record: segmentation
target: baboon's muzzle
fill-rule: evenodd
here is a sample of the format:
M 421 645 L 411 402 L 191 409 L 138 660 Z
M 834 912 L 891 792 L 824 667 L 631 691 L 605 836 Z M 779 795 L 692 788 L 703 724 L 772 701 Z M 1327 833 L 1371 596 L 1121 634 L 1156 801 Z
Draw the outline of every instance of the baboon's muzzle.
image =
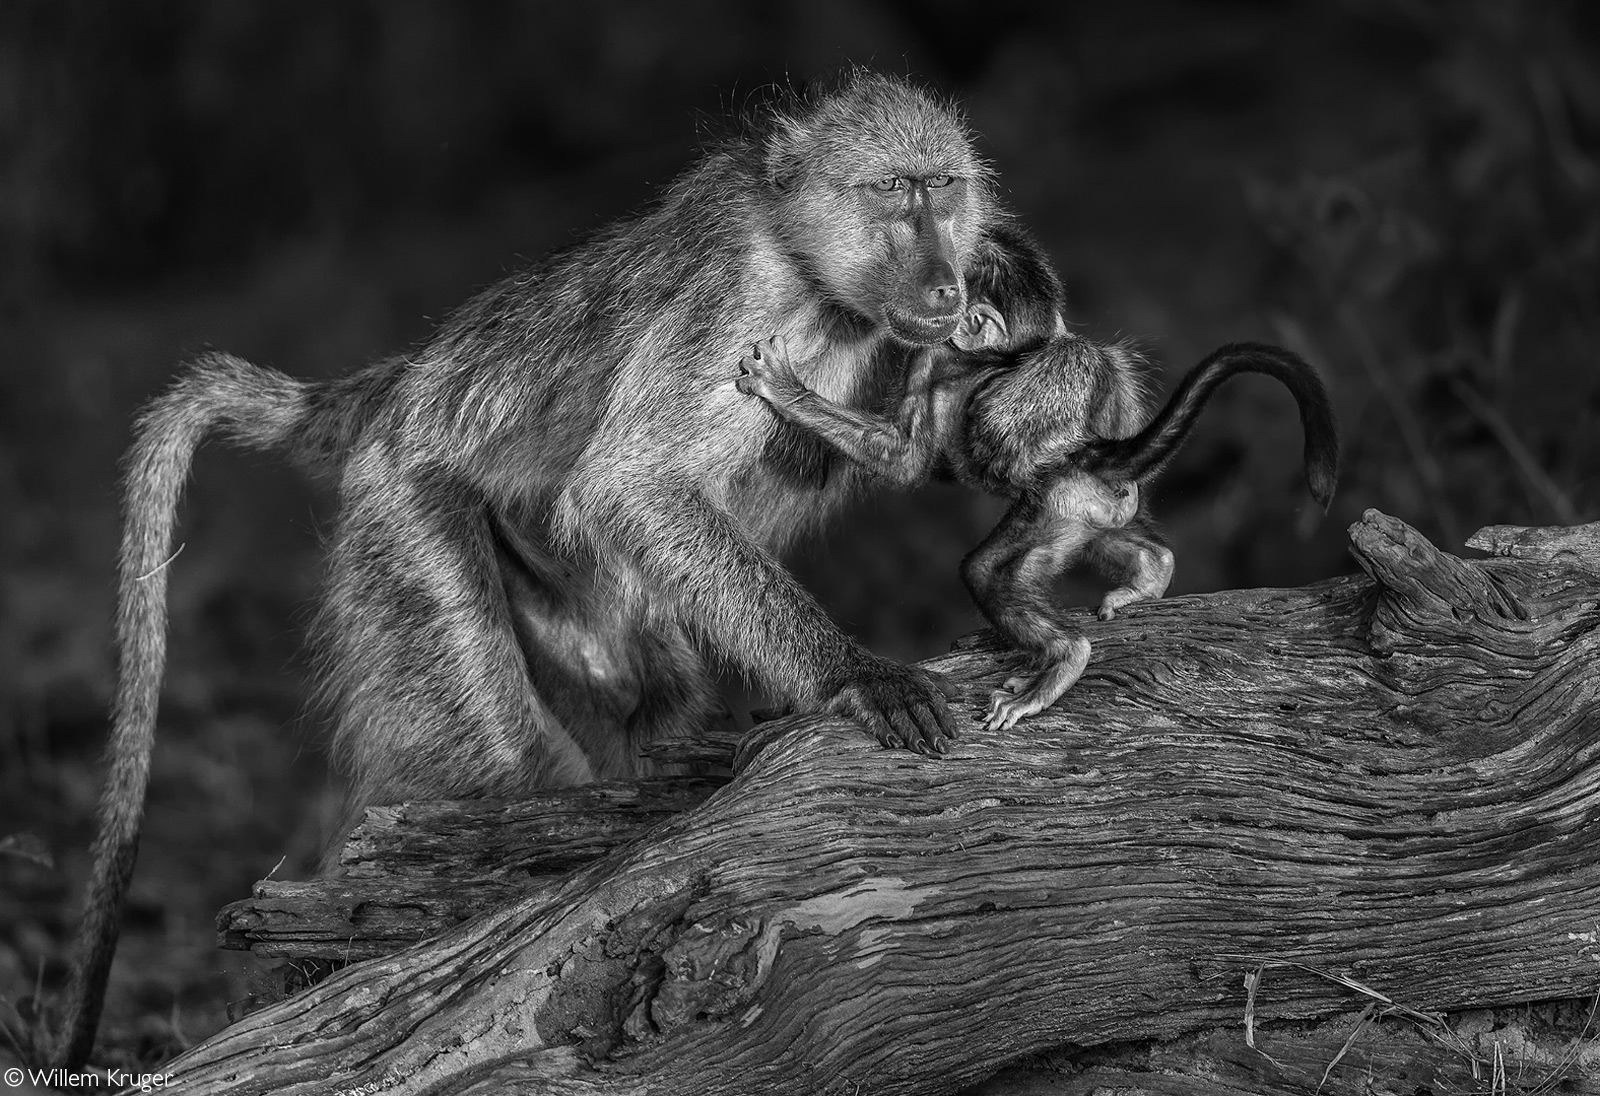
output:
M 952 337 L 965 313 L 966 305 L 963 281 L 953 264 L 940 254 L 934 254 L 921 268 L 904 301 L 892 304 L 885 310 L 891 331 L 897 339 L 916 345 L 935 345 Z

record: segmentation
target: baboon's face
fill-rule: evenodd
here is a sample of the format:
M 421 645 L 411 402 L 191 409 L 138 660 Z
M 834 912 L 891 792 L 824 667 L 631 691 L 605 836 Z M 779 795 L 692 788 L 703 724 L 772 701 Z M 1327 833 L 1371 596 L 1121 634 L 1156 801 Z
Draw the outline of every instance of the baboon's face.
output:
M 963 270 L 992 214 L 988 169 L 974 153 L 964 122 L 952 110 L 911 86 L 868 76 L 819 106 L 814 115 L 794 125 L 774 147 L 768 173 L 783 192 L 779 221 L 796 257 L 808 268 L 827 297 L 911 345 L 935 346 L 951 338 L 967 314 Z
M 921 175 L 888 174 L 859 186 L 867 224 L 874 227 L 884 250 L 885 281 L 881 306 L 883 319 L 896 339 L 914 345 L 935 345 L 951 337 L 966 317 L 966 298 L 961 253 L 956 237 L 957 222 L 971 217 L 966 195 L 967 181 L 951 174 Z
M 889 169 L 838 180 L 813 180 L 796 198 L 794 209 L 805 218 L 795 238 L 816 278 L 834 301 L 888 330 L 897 341 L 916 346 L 935 346 L 951 339 L 967 316 L 967 297 L 963 271 L 987 209 L 986 192 L 980 181 L 966 178 L 941 165 L 935 169 Z

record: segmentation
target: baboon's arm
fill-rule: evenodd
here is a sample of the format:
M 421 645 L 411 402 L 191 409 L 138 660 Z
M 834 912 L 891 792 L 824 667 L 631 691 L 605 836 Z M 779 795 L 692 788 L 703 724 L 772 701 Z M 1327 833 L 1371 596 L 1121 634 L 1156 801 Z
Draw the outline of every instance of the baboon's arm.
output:
M 901 432 L 895 424 L 883 418 L 836 404 L 808 389 L 791 402 L 768 402 L 780 416 L 813 433 L 843 454 L 875 475 L 900 484 L 909 484 L 921 479 L 929 464 L 929 456 L 909 434 Z
M 739 391 L 762 397 L 777 415 L 810 432 L 871 473 L 906 486 L 925 478 L 937 448 L 928 439 L 925 427 L 931 415 L 929 384 L 931 372 L 931 354 L 919 354 L 901 407 L 899 422 L 834 403 L 807 387 L 794 370 L 780 337 L 758 342 L 740 364 L 744 372 L 736 381 Z
M 942 752 L 955 729 L 940 685 L 925 672 L 872 654 L 838 630 L 818 603 L 772 555 L 737 527 L 733 520 L 686 481 L 638 463 L 575 486 L 563 505 L 568 522 L 628 561 L 644 580 L 644 597 L 653 589 L 666 590 L 689 616 L 692 630 L 728 659 L 795 706 L 828 710 L 863 723 L 883 744 L 902 744 L 920 751 Z

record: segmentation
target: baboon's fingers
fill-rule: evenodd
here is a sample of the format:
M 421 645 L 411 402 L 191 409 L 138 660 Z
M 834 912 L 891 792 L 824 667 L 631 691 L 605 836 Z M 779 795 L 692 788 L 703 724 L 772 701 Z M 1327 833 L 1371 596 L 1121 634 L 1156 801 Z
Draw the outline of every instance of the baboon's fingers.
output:
M 748 356 L 740 360 L 741 374 L 734 379 L 737 389 L 743 393 L 758 396 L 772 402 L 790 402 L 801 397 L 805 390 L 804 384 L 782 356 L 774 353 L 769 349 L 763 356 Z
M 934 754 L 945 754 L 949 743 L 957 737 L 956 721 L 948 699 L 953 693 L 954 686 L 941 676 L 914 668 L 912 673 L 930 686 L 921 698 L 909 706 L 908 711 L 919 732 L 921 742 Z
M 957 684 L 944 674 L 924 670 L 919 673 L 934 687 L 928 701 L 913 708 L 913 714 L 922 733 L 935 752 L 942 753 L 946 751 L 949 742 L 957 738 L 959 729 L 950 701 L 960 696 L 960 690 Z
M 911 750 L 920 754 L 926 754 L 928 750 L 921 729 L 909 710 L 903 709 L 890 712 L 889 719 L 895 729 L 898 740 Z
M 906 727 L 911 750 L 926 755 L 943 754 L 945 738 L 939 732 L 937 719 L 928 707 L 919 705 L 907 709 L 896 718 L 897 725 Z
M 937 736 L 934 745 L 936 750 L 941 753 L 945 752 L 948 742 L 953 742 L 958 736 L 958 728 L 954 712 L 943 689 L 925 710 L 924 726 L 932 729 Z
M 873 736 L 886 745 L 901 745 L 920 753 L 942 753 L 944 740 L 954 738 L 954 721 L 940 688 L 926 672 L 887 660 L 874 658 L 857 669 L 826 705 L 827 709 L 861 723 Z
M 887 749 L 909 748 L 909 742 L 904 732 L 896 727 L 880 713 L 870 710 L 862 710 L 854 717 L 865 726 L 874 739 Z
M 891 724 L 888 718 L 867 700 L 863 689 L 855 685 L 845 685 L 825 706 L 825 710 L 860 724 L 874 739 L 887 748 L 894 748 L 906 745 L 904 738 Z

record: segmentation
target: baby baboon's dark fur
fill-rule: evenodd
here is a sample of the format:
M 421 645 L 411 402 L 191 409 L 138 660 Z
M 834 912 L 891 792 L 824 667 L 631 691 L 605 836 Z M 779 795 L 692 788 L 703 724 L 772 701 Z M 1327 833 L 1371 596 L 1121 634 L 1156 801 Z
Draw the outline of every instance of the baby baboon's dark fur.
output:
M 783 340 L 764 340 L 742 363 L 741 390 L 761 396 L 783 415 L 883 477 L 910 484 L 934 469 L 1014 501 L 1001 523 L 963 563 L 963 576 L 979 608 L 1007 641 L 1039 656 L 1037 675 L 1010 679 L 992 698 L 987 725 L 1003 728 L 1052 704 L 1084 671 L 1090 651 L 1088 639 L 1057 624 L 1048 597 L 1052 579 L 1083 557 L 1120 583 L 1101 602 L 1100 617 L 1107 620 L 1123 605 L 1164 594 L 1174 563 L 1142 509 L 1140 488 L 1182 447 L 1216 386 L 1239 372 L 1261 372 L 1282 381 L 1297 399 L 1305 437 L 1305 466 L 1311 494 L 1326 507 L 1337 479 L 1338 441 L 1331 405 L 1321 379 L 1308 363 L 1278 347 L 1247 343 L 1225 345 L 1190 371 L 1161 412 L 1147 425 L 1140 359 L 1124 346 L 1098 344 L 1067 333 L 1060 318 L 1060 287 L 1026 236 L 994 234 L 983 262 L 969 267 L 968 288 L 973 310 L 948 347 L 924 350 L 913 367 L 911 386 L 894 422 L 834 405 L 808 390 L 793 370 Z
M 641 742 L 696 729 L 716 707 L 708 658 L 725 659 L 786 702 L 856 718 L 882 741 L 940 751 L 953 729 L 940 687 L 924 673 L 873 655 L 844 635 L 779 563 L 774 552 L 833 513 L 866 478 L 733 386 L 749 330 L 781 333 L 803 358 L 805 384 L 846 407 L 903 389 L 909 347 L 941 343 L 965 316 L 964 272 L 1000 215 L 963 119 L 948 106 L 902 81 L 855 70 L 831 88 L 772 105 L 741 134 L 713 146 L 646 211 L 507 279 L 459 309 L 419 350 L 335 382 L 304 384 L 222 355 L 200 360 L 141 420 L 127 470 L 118 631 L 120 662 L 110 773 L 58 1059 L 76 1065 L 89 1052 L 140 827 L 165 647 L 165 577 L 180 490 L 197 444 L 212 432 L 255 447 L 285 450 L 338 481 L 341 504 L 320 639 L 340 756 L 351 771 L 353 805 L 415 797 L 505 795 L 635 772 Z

